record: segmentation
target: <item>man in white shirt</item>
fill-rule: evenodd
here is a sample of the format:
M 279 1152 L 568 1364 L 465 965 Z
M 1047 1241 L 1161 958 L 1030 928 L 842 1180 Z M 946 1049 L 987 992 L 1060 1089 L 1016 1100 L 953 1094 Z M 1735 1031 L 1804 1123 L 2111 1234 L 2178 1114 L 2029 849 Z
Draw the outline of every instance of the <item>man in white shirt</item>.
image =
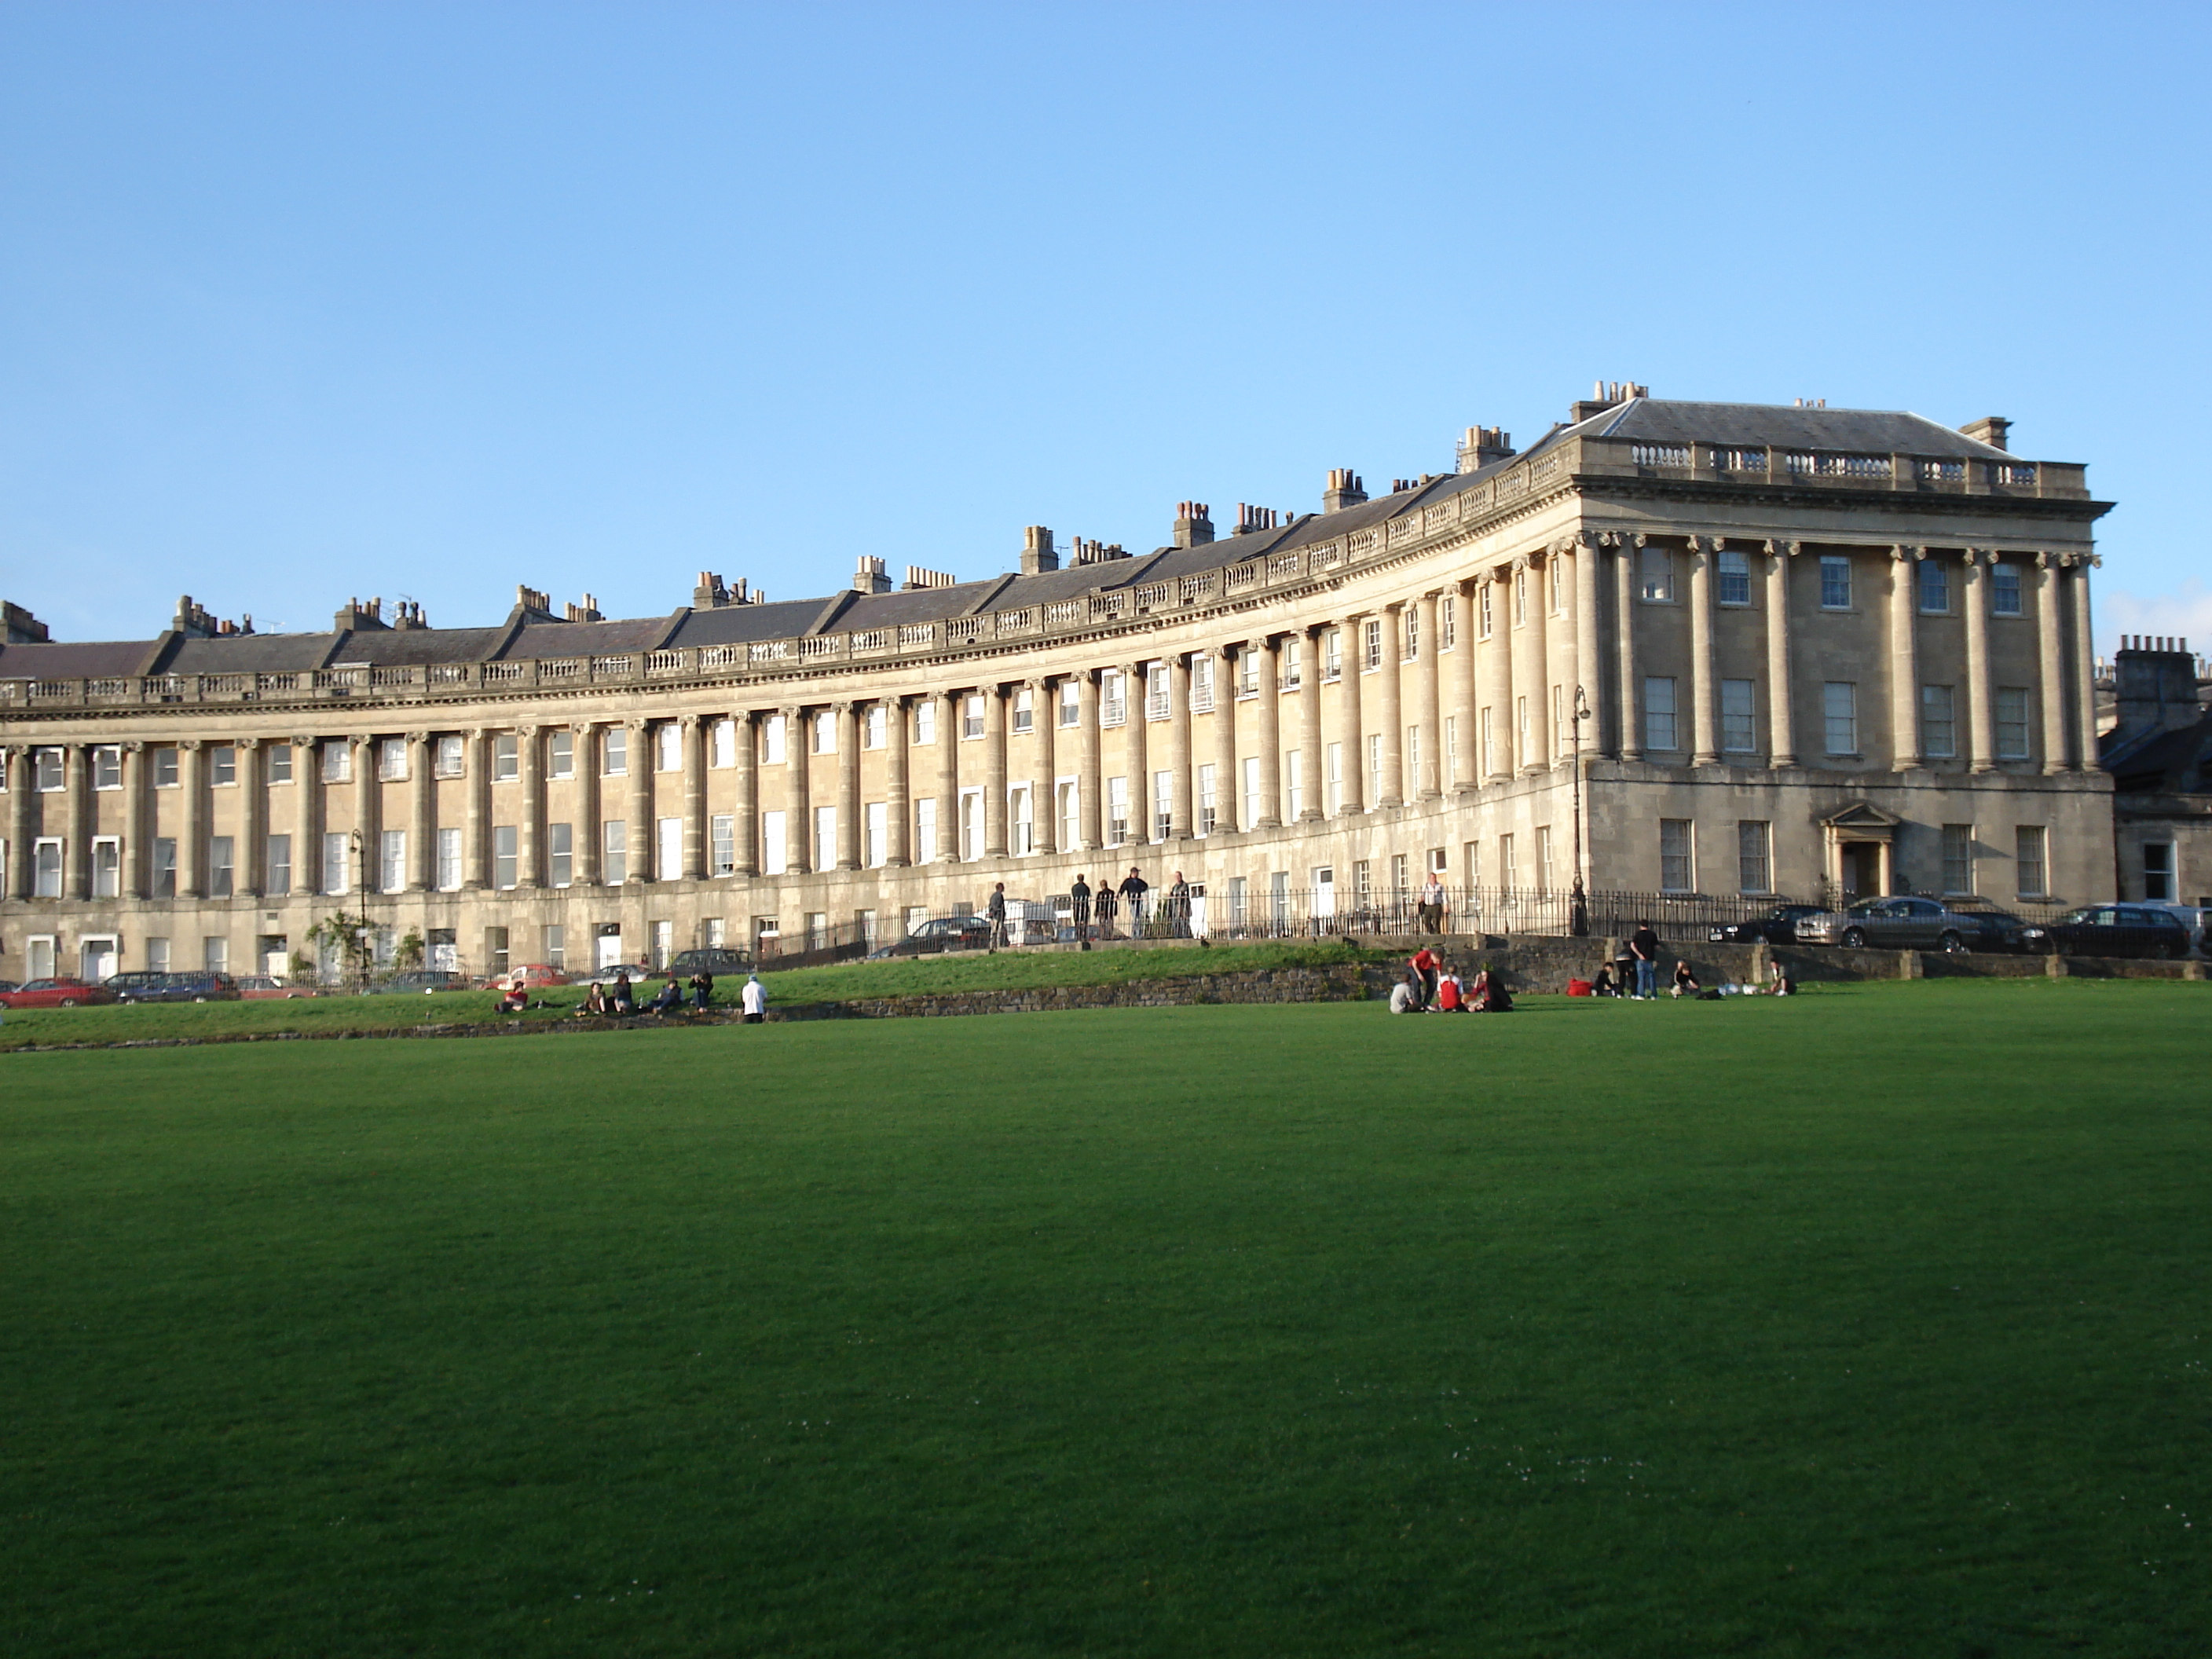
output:
M 756 970 L 749 978 L 741 993 L 741 1003 L 744 1023 L 754 1024 L 763 1023 L 767 1000 L 764 988 Z

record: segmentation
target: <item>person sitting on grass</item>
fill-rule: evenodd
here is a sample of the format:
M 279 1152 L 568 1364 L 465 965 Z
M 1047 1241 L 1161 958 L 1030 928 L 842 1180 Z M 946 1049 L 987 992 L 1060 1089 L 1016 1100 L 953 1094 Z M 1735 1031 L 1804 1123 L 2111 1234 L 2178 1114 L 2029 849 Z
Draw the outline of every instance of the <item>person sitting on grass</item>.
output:
M 672 972 L 667 978 L 665 987 L 652 1001 L 646 1006 L 644 1012 L 650 1014 L 664 1016 L 681 1009 L 683 1003 L 683 993 Z
M 1686 994 L 1694 997 L 1700 988 L 1699 984 L 1686 963 L 1679 958 L 1672 977 L 1671 995 L 1678 1000 Z
M 1613 978 L 1611 965 L 1607 963 L 1601 963 L 1592 981 L 1591 993 L 1594 997 L 1618 997 L 1620 988 Z
M 608 1012 L 618 1017 L 631 1016 L 636 1012 L 633 988 L 625 969 L 620 969 L 608 996 Z
M 1408 1013 L 1419 1011 L 1418 993 L 1414 989 L 1411 974 L 1394 985 L 1389 1000 L 1389 1012 L 1394 1014 Z
M 702 1012 L 710 1006 L 714 988 L 714 977 L 710 972 L 702 969 L 688 981 L 689 988 L 696 993 L 696 1006 Z
M 1794 977 L 1788 967 L 1778 957 L 1771 963 L 1771 994 L 1778 996 L 1790 996 L 1797 994 Z
M 1472 1001 L 1474 1011 L 1491 1013 L 1511 1012 L 1512 1001 L 1500 975 L 1486 963 L 1474 981 Z
M 497 1012 L 506 1015 L 517 1014 L 524 1011 L 530 1006 L 526 991 L 519 982 L 510 985 L 502 994 L 497 1006 Z
M 1447 966 L 1440 975 L 1437 985 L 1437 1011 L 1447 1012 L 1466 1011 L 1461 981 L 1455 973 Z

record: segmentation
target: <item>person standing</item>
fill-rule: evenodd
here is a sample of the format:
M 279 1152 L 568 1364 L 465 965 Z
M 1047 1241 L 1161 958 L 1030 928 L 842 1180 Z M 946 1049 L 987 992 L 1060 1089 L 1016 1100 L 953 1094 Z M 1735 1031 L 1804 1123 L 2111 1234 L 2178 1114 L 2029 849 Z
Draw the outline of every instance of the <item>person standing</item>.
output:
M 1431 933 L 1442 933 L 1444 908 L 1444 890 L 1437 872 L 1431 872 L 1420 890 L 1418 903 L 1418 922 L 1422 931 Z
M 758 1024 L 763 1022 L 767 1001 L 766 993 L 757 971 L 751 974 L 741 994 L 744 1023 Z
M 1634 960 L 1636 988 L 1633 996 L 1637 1000 L 1653 1000 L 1656 994 L 1656 974 L 1659 940 L 1649 920 L 1642 921 L 1629 942 L 1631 954 Z
M 1133 939 L 1140 936 L 1145 924 L 1149 884 L 1143 879 L 1137 866 L 1132 866 L 1119 888 L 1123 907 L 1127 912 L 1130 936 Z
M 1190 923 L 1192 903 L 1191 889 L 1182 872 L 1177 870 L 1169 891 L 1167 907 L 1172 937 L 1185 939 L 1191 937 Z
M 1104 877 L 1096 892 L 1095 902 L 1098 939 L 1106 939 L 1112 938 L 1117 905 L 1116 894 L 1109 876 Z
M 1425 945 L 1410 961 L 1409 964 L 1416 975 L 1419 988 L 1421 1010 L 1425 1011 L 1434 1005 L 1441 961 Z
M 1006 921 L 1006 917 L 1005 883 L 998 882 L 987 902 L 986 915 L 990 925 L 987 948 L 994 951 L 1007 943 Z
M 1076 939 L 1080 942 L 1089 939 L 1091 915 L 1091 889 L 1086 884 L 1083 873 L 1078 872 L 1070 889 L 1071 916 Z

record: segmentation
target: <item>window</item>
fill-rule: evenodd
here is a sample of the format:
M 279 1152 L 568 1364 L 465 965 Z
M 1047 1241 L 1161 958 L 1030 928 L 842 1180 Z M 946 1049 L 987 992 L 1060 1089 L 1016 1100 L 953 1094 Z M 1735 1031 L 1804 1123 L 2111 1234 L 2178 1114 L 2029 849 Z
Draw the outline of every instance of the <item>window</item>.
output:
M 568 730 L 556 730 L 550 736 L 548 773 L 554 779 L 568 779 L 574 775 L 575 732 Z
M 915 807 L 916 836 L 914 861 L 921 865 L 935 861 L 937 855 L 936 803 L 933 799 L 925 798 L 916 801 Z
M 58 839 L 42 838 L 34 841 L 33 863 L 33 896 L 58 898 L 62 890 L 63 845 Z
M 1444 722 L 1444 743 L 1441 756 L 1443 787 L 1449 788 L 1457 785 L 1457 716 L 1447 716 Z
M 1439 647 L 1443 652 L 1455 649 L 1457 630 L 1456 597 L 1446 596 L 1440 600 L 1438 617 Z
M 1494 761 L 1492 708 L 1486 707 L 1480 710 L 1479 740 L 1480 775 L 1486 778 L 1494 776 L 1497 771 Z
M 288 742 L 279 742 L 269 749 L 267 761 L 267 781 L 272 784 L 290 784 L 294 777 L 292 745 Z
M 1931 557 L 1920 560 L 1917 563 L 1917 605 L 1923 614 L 1947 614 L 1950 608 L 1950 586 L 1948 566 Z
M 377 741 L 377 775 L 380 781 L 404 781 L 408 775 L 407 745 L 404 738 L 387 737 Z
M 1080 684 L 1078 680 L 1071 678 L 1060 682 L 1057 692 L 1058 725 L 1063 728 L 1073 728 L 1080 722 Z
M 1322 680 L 1326 683 L 1340 679 L 1342 670 L 1343 631 L 1340 628 L 1327 630 L 1323 637 Z
M 230 745 L 218 745 L 209 748 L 210 786 L 234 787 L 238 781 L 236 747 Z
M 1029 733 L 1034 730 L 1033 699 L 1031 691 L 1024 688 L 1015 694 L 1012 714 L 1012 731 L 1017 733 Z
M 1972 825 L 1949 823 L 1942 826 L 1942 890 L 1947 894 L 1970 894 L 1975 891 L 1972 850 Z
M 1402 613 L 1403 637 L 1401 656 L 1406 660 L 1417 660 L 1419 655 L 1419 613 L 1417 607 L 1408 605 Z
M 1478 636 L 1486 640 L 1491 638 L 1494 633 L 1493 596 L 1494 582 L 1484 582 L 1479 589 L 1478 611 Z
M 608 885 L 623 884 L 627 878 L 627 821 L 621 819 L 611 819 L 602 822 L 602 881 Z
M 1755 700 L 1755 683 L 1749 679 L 1723 679 L 1721 684 L 1722 745 L 1724 753 L 1753 753 L 1757 747 Z
M 1677 748 L 1675 681 L 1672 677 L 1654 677 L 1644 680 L 1645 746 L 1648 750 L 1671 751 Z
M 1237 695 L 1241 697 L 1255 696 L 1259 690 L 1259 668 L 1263 653 L 1256 648 L 1247 647 L 1239 650 L 1237 660 Z
M 1056 784 L 1059 830 L 1059 846 L 1062 851 L 1074 849 L 1079 838 L 1079 817 L 1080 798 L 1079 783 L 1074 779 L 1061 779 Z
M 1995 701 L 1996 757 L 2001 760 L 2025 760 L 2030 757 L 2028 693 L 2027 687 L 1998 687 Z
M 1648 545 L 1641 550 L 1638 560 L 1641 598 L 1646 602 L 1671 603 L 1674 598 L 1671 559 L 1666 549 Z
M 1323 809 L 1325 813 L 1333 816 L 1340 811 L 1342 804 L 1342 757 L 1340 743 L 1330 743 L 1325 745 L 1324 755 L 1325 766 Z
M 156 837 L 153 843 L 151 867 L 151 896 L 157 898 L 173 898 L 177 893 L 177 842 L 172 837 Z M 339 879 L 343 879 L 343 838 L 337 836 L 340 845 Z
M 118 745 L 98 745 L 92 751 L 93 783 L 95 790 L 119 789 L 121 786 L 121 752 Z
M 170 967 L 170 940 L 165 937 L 149 937 L 145 941 L 145 958 L 148 970 L 165 973 Z M 52 974 L 52 942 L 48 941 L 48 956 L 46 974 Z M 33 970 L 34 975 L 42 976 L 34 964 Z
M 1172 832 L 1173 772 L 1166 770 L 1159 770 L 1153 773 L 1153 840 L 1164 842 L 1170 838 Z
M 1008 849 L 1012 855 L 1024 855 L 1035 851 L 1034 820 L 1031 789 L 1026 786 L 1017 786 L 1010 788 L 1008 805 Z
M 504 975 L 510 969 L 510 930 L 503 926 L 485 928 L 485 961 L 488 972 L 495 977 Z
M 927 697 L 917 703 L 914 710 L 914 742 L 919 745 L 933 744 L 936 739 L 937 704 L 934 697 Z
M 1205 763 L 1197 769 L 1198 818 L 1197 831 L 1202 836 L 1213 834 L 1217 822 L 1216 766 Z
M 1930 684 L 1921 687 L 1921 740 L 1923 753 L 1929 758 L 1950 758 L 1956 755 L 1955 733 L 1954 687 Z
M 1751 574 L 1747 553 L 1739 550 L 1722 549 L 1717 555 L 1718 586 L 1718 604 L 1729 606 L 1747 606 L 1751 600 Z
M 837 808 L 834 805 L 813 807 L 813 867 L 817 871 L 833 871 L 837 866 Z
M 1381 733 L 1369 733 L 1366 738 L 1367 782 L 1365 801 L 1370 807 L 1380 801 L 1382 769 Z
M 1661 818 L 1660 822 L 1660 890 L 1668 892 L 1688 892 L 1693 890 L 1692 825 L 1690 820 Z
M 1248 915 L 1246 878 L 1241 877 L 1229 878 L 1227 892 L 1229 919 L 1232 926 L 1241 926 L 1246 922 Z
M 1859 751 L 1856 711 L 1856 683 L 1830 682 L 1824 684 L 1823 706 L 1826 753 L 1833 756 L 1856 756 Z
M 1361 860 L 1352 862 L 1353 901 L 1356 908 L 1362 910 L 1370 908 L 1372 902 L 1371 866 L 1369 860 Z
M 764 875 L 785 874 L 788 868 L 787 815 L 782 811 L 766 811 L 762 815 L 762 869 Z M 933 806 L 933 803 L 927 801 L 921 804 L 925 807 Z
M 1261 781 L 1259 757 L 1245 757 L 1240 763 L 1243 805 L 1243 823 L 1249 828 L 1257 826 L 1261 817 Z
M 2016 881 L 2018 897 L 2037 898 L 2047 896 L 2047 835 L 2044 826 L 2017 826 L 2015 833 Z
M 1405 854 L 1395 854 L 1391 860 L 1392 890 L 1401 901 L 1408 896 L 1410 891 L 1408 856 Z
M 819 710 L 811 717 L 811 748 L 812 753 L 819 755 L 833 755 L 838 752 L 836 716 L 833 710 Z
M 492 776 L 494 782 L 516 781 L 520 774 L 520 738 L 515 733 L 500 733 L 493 738 Z
M 92 881 L 91 896 L 96 898 L 118 896 L 119 892 L 119 843 L 114 837 L 95 837 L 92 844 Z
M 725 718 L 715 720 L 710 727 L 709 766 L 716 769 L 727 769 L 737 765 L 737 721 Z M 877 712 L 878 733 L 880 730 L 880 708 Z M 878 735 L 877 746 L 881 747 L 881 740 Z
M 1519 872 L 1515 835 L 1507 834 L 1499 836 L 1499 875 L 1502 886 L 1509 890 L 1517 888 Z
M 266 848 L 267 880 L 265 890 L 273 896 L 289 893 L 293 884 L 291 836 L 288 834 L 272 834 L 267 837 Z
M 565 968 L 565 927 L 561 924 L 544 924 L 542 934 L 542 950 L 546 964 L 557 969 Z
M 609 726 L 602 734 L 602 773 L 608 776 L 625 775 L 627 771 L 627 729 L 619 726 Z
M 981 856 L 983 842 L 983 801 L 981 789 L 962 790 L 957 800 L 958 856 L 962 861 L 974 861 Z
M 883 868 L 888 859 L 888 802 L 878 801 L 864 804 L 864 824 L 865 835 L 864 863 L 867 868 Z
M 228 969 L 228 939 L 223 937 L 203 937 L 203 967 L 205 971 L 212 973 L 227 973 Z
M 680 880 L 683 872 L 684 820 L 679 817 L 661 817 L 657 822 L 657 841 L 654 878 L 662 881 Z
M 1552 836 L 1550 826 L 1538 826 L 1536 831 L 1537 890 L 1541 893 L 1549 893 L 1553 889 Z
M 1549 731 L 1554 754 L 1564 754 L 1567 750 L 1571 735 L 1565 716 L 1563 686 L 1555 684 L 1551 689 Z
M 1303 816 L 1304 799 L 1303 769 L 1303 750 L 1291 750 L 1284 753 L 1282 772 L 1285 811 L 1291 819 L 1294 820 Z
M 322 840 L 321 876 L 320 890 L 327 895 L 343 895 L 349 890 L 349 837 L 344 832 L 325 832 Z M 170 858 L 173 865 L 173 842 Z
M 1303 641 L 1293 636 L 1282 641 L 1279 665 L 1280 690 L 1285 692 L 1297 690 L 1302 685 L 1303 658 Z
M 860 729 L 863 749 L 878 750 L 887 747 L 888 712 L 885 704 L 878 702 L 868 705 L 862 714 Z
M 1195 655 L 1190 661 L 1190 701 L 1192 712 L 1207 712 L 1213 708 L 1214 659 L 1211 653 Z
M 1515 712 L 1514 756 L 1519 764 L 1525 765 L 1532 762 L 1530 714 L 1528 699 L 1525 695 L 1516 698 Z
M 151 750 L 153 786 L 157 788 L 171 788 L 179 787 L 179 750 L 173 747 L 160 747 Z M 324 766 L 326 781 L 343 781 L 346 775 L 344 762 L 345 752 L 343 745 L 325 744 L 325 748 Z M 331 765 L 331 750 L 337 749 L 338 777 L 335 780 L 329 780 Z
M 682 728 L 678 722 L 666 720 L 653 728 L 656 770 L 661 772 L 678 772 L 683 769 Z
M 232 836 L 212 836 L 209 842 L 209 864 L 206 891 L 209 897 L 220 898 L 233 896 L 235 886 L 235 841 Z
M 1820 559 L 1820 605 L 1823 609 L 1849 609 L 1852 604 L 1850 562 L 1847 556 L 1823 556 Z
M 965 740 L 980 739 L 985 733 L 985 698 L 980 695 L 970 695 L 962 698 L 962 738 Z
M 1404 738 L 1407 773 L 1413 793 L 1421 793 L 1425 775 L 1423 769 L 1424 753 L 1422 744 L 1422 728 L 1417 725 L 1407 728 Z
M 465 746 L 463 738 L 456 733 L 439 736 L 434 742 L 434 775 L 440 778 L 459 778 L 465 774 Z
M 1991 613 L 2000 616 L 2017 617 L 2021 614 L 2021 576 L 2020 565 L 1998 562 L 1990 566 Z
M 1382 625 L 1381 620 L 1370 618 L 1362 623 L 1362 671 L 1372 671 L 1381 668 L 1382 658 Z
M 1772 891 L 1771 854 L 1771 823 L 1766 821 L 1739 821 L 1739 891 L 1747 894 L 1762 894 Z
M 1513 623 L 1516 628 L 1524 624 L 1528 618 L 1528 573 L 1525 568 L 1514 571 L 1512 583 L 1513 602 Z
M 2175 842 L 2145 842 L 2142 849 L 2143 876 L 2143 895 L 2146 902 L 2173 902 L 2177 896 Z
M 734 847 L 734 816 L 717 815 L 710 818 L 710 839 L 712 855 L 712 874 L 716 877 L 725 877 L 733 874 L 735 868 Z
M 434 848 L 436 863 L 435 883 L 439 891 L 457 891 L 462 884 L 462 831 L 453 828 L 440 828 L 435 832 Z

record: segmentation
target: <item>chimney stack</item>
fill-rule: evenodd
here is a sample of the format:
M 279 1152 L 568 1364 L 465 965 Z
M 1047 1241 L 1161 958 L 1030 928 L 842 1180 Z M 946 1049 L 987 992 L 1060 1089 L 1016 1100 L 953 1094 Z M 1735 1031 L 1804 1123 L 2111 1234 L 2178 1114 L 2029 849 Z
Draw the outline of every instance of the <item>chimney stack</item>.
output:
M 346 605 L 338 610 L 334 617 L 334 628 L 338 631 L 387 631 L 387 625 L 382 618 L 382 603 L 380 598 L 373 598 L 365 606 L 356 598 L 349 598 Z M 197 610 L 188 599 L 180 600 L 179 611 L 180 617 L 187 607 Z
M 1328 474 L 1322 501 L 1322 511 L 1332 512 L 1364 503 L 1369 499 L 1361 479 L 1356 472 L 1346 469 L 1333 469 Z
M 1024 541 L 1019 565 L 1021 574 L 1035 575 L 1059 570 L 1060 563 L 1051 530 L 1043 526 L 1030 526 L 1024 528 Z
M 1256 533 L 1274 529 L 1278 525 L 1277 510 L 1239 502 L 1237 512 L 1237 534 L 1243 535 Z
M 1962 434 L 1972 440 L 1987 444 L 2002 451 L 2008 451 L 2008 434 L 2011 422 L 2005 417 L 1986 416 L 1967 423 L 1960 428 Z
M 1210 507 L 1207 504 L 1186 501 L 1179 504 L 1171 544 L 1177 548 L 1189 548 L 1210 544 L 1215 539 L 1215 530 L 1210 516 Z
M 859 555 L 856 560 L 856 569 L 852 583 L 852 591 L 860 594 L 884 594 L 892 592 L 892 583 L 888 574 L 885 559 L 878 556 Z
M 691 601 L 693 609 L 702 610 L 722 608 L 731 602 L 729 592 L 720 574 L 702 570 L 698 574 Z
M 1474 472 L 1486 466 L 1511 459 L 1515 453 L 1509 433 L 1498 427 L 1486 428 L 1478 426 L 1466 428 L 1464 436 L 1457 447 L 1457 471 L 1463 474 Z
M 1632 382 L 1600 382 L 1595 383 L 1592 399 L 1576 402 L 1571 409 L 1571 423 L 1578 423 L 1632 399 L 1649 396 L 1649 386 Z
M 902 591 L 917 591 L 945 588 L 957 585 L 953 574 L 909 564 L 906 568 L 906 577 Z
M 2191 726 L 2203 715 L 2197 697 L 2196 660 L 2186 639 L 2166 636 L 2123 636 L 2114 665 L 2118 735 L 2132 737 Z
M 11 644 L 49 643 L 50 636 L 47 626 L 39 621 L 31 611 L 12 602 L 0 602 L 0 643 Z
M 605 620 L 597 605 L 596 598 L 587 592 L 582 595 L 580 602 L 573 602 L 566 605 L 564 620 L 572 623 L 598 623 Z

